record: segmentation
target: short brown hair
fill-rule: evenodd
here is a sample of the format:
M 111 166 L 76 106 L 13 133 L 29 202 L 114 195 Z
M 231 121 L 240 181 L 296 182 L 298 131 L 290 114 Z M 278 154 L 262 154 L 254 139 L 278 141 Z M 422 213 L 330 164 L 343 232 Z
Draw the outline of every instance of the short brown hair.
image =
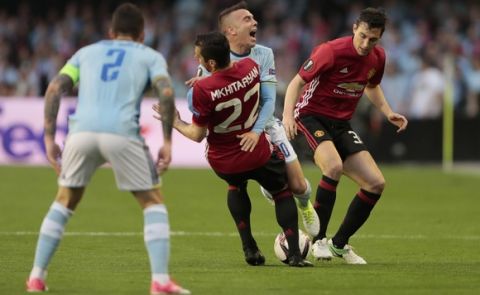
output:
M 112 19 L 112 29 L 113 33 L 118 34 L 126 34 L 137 40 L 144 30 L 144 18 L 141 10 L 135 5 L 131 3 L 124 3 L 116 8 L 113 14 Z
M 211 32 L 197 35 L 195 45 L 199 47 L 201 56 L 203 57 L 205 61 L 212 60 L 216 62 L 219 69 L 226 68 L 230 63 L 230 47 L 227 38 L 220 32 L 215 31 Z
M 233 12 L 237 10 L 243 9 L 247 9 L 248 11 L 248 6 L 246 2 L 245 1 L 241 1 L 241 2 L 226 8 L 219 13 L 218 20 L 218 27 L 222 32 L 223 21 L 226 16 Z
M 362 22 L 366 23 L 370 29 L 373 28 L 379 28 L 381 29 L 381 33 L 383 34 L 387 20 L 386 14 L 384 9 L 382 8 L 374 8 L 371 7 L 364 9 L 361 11 L 359 16 L 355 23 L 358 25 Z

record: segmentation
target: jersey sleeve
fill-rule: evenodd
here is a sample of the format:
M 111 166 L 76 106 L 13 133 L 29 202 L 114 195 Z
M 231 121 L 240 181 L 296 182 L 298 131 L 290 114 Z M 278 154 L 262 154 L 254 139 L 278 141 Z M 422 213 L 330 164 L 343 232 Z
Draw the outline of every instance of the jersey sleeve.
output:
M 261 63 L 259 66 L 261 71 L 260 76 L 260 81 L 263 82 L 270 82 L 275 83 L 277 82 L 276 75 L 276 71 L 273 52 L 272 49 L 268 48 L 265 52 L 262 59 Z
M 204 66 L 200 65 L 199 65 L 197 69 L 197 75 L 195 76 L 200 77 L 207 77 L 211 75 L 211 74 Z
M 369 79 L 368 83 L 371 85 L 376 85 L 380 84 L 381 81 L 384 73 L 385 63 L 386 58 L 385 57 L 385 52 L 382 47 L 381 49 L 379 46 L 377 53 L 378 59 L 377 67 L 374 75 Z
M 197 82 L 192 89 L 191 102 L 192 100 L 192 110 L 194 110 L 192 117 L 192 122 L 199 126 L 203 127 L 207 126 L 210 118 L 211 110 L 211 105 L 210 101 L 211 101 L 199 85 Z
M 165 58 L 159 53 L 152 50 L 152 61 L 149 65 L 149 73 L 150 81 L 154 81 L 156 78 L 161 77 L 169 77 L 168 70 L 167 72 L 168 67 Z
M 301 78 L 307 83 L 311 81 L 316 77 L 321 75 L 324 72 L 328 70 L 333 67 L 334 61 L 334 56 L 332 48 L 326 44 L 322 44 L 314 49 L 308 59 L 304 63 L 300 69 L 298 73 Z
M 80 53 L 78 50 L 67 62 L 62 68 L 59 72 L 59 74 L 64 74 L 68 76 L 72 79 L 73 84 L 77 84 L 79 80 L 80 74 Z

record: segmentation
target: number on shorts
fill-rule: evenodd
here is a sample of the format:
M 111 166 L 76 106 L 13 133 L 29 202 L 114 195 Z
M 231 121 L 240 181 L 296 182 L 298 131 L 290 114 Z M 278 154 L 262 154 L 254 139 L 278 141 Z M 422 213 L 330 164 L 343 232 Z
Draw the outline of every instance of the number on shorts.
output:
M 233 98 L 227 101 L 217 104 L 215 108 L 216 111 L 220 111 L 227 108 L 233 108 L 233 111 L 228 118 L 221 123 L 214 127 L 214 133 L 226 133 L 240 130 L 250 128 L 254 123 L 258 116 L 257 110 L 259 103 L 259 90 L 260 84 L 258 83 L 244 95 L 243 101 L 246 102 L 255 94 L 257 95 L 257 99 L 255 104 L 251 111 L 249 116 L 243 125 L 239 124 L 235 125 L 230 125 L 242 114 L 242 101 L 238 98 Z
M 349 134 L 351 134 L 354 140 L 353 142 L 356 144 L 363 144 L 363 143 L 359 136 L 353 131 L 348 131 Z
M 106 82 L 111 81 L 113 81 L 117 79 L 119 74 L 119 67 L 122 65 L 125 54 L 125 50 L 123 49 L 111 49 L 107 52 L 107 56 L 112 56 L 112 54 L 115 58 L 114 62 L 109 63 L 105 63 L 102 68 L 101 75 L 101 79 Z
M 278 146 L 285 157 L 289 157 L 290 155 L 290 153 L 285 143 L 283 142 L 281 142 Z

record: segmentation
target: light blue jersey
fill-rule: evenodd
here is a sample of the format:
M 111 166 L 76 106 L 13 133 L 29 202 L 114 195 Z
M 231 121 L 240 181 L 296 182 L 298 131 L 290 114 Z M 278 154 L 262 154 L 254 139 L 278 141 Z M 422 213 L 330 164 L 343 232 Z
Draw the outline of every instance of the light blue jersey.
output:
M 275 83 L 277 82 L 276 78 L 274 58 L 273 52 L 270 48 L 257 44 L 252 48 L 248 54 L 244 55 L 238 55 L 232 52 L 231 52 L 230 56 L 232 60 L 240 60 L 247 57 L 253 59 L 259 66 L 261 72 L 260 77 L 261 82 L 270 82 Z
M 232 61 L 240 60 L 246 58 L 252 58 L 259 66 L 260 71 L 261 93 L 260 102 L 261 106 L 260 113 L 252 130 L 258 133 L 262 133 L 267 123 L 270 125 L 273 124 L 273 115 L 275 106 L 276 92 L 276 74 L 273 51 L 270 48 L 256 44 L 250 51 L 250 52 L 244 55 L 238 55 L 232 52 L 229 54 Z M 198 69 L 197 76 L 209 76 L 210 74 L 201 64 Z M 195 112 L 191 103 L 191 90 L 187 93 L 187 97 L 190 109 L 194 114 Z
M 143 140 L 140 134 L 139 118 L 140 114 L 140 105 L 144 92 L 150 83 L 159 77 L 168 77 L 166 61 L 161 54 L 150 48 L 137 42 L 122 40 L 106 40 L 84 47 L 75 53 L 60 72 L 71 77 L 74 83 L 79 82 L 79 88 L 77 108 L 75 113 L 69 117 L 69 133 L 87 131 L 105 133 L 111 133 L 131 138 Z
M 242 55 L 238 55 L 230 51 L 230 57 L 232 61 L 236 61 L 245 58 L 250 58 L 254 60 L 259 66 L 260 70 L 260 82 L 270 82 L 275 83 L 277 82 L 275 74 L 275 67 L 273 51 L 269 48 L 258 44 L 252 48 L 248 54 Z M 211 74 L 201 65 L 199 65 L 199 71 L 197 76 L 208 76 Z

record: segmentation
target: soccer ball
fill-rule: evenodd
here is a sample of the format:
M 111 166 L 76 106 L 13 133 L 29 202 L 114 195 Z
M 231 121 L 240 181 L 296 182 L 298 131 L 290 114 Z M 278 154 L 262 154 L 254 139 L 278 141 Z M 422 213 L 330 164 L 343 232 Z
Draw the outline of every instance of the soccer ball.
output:
M 276 236 L 274 244 L 274 252 L 278 259 L 284 263 L 289 263 L 287 258 L 289 255 L 289 251 L 288 242 L 283 231 Z M 303 258 L 306 258 L 310 250 L 311 246 L 311 240 L 307 234 L 301 230 L 299 230 L 299 244 L 300 252 Z

